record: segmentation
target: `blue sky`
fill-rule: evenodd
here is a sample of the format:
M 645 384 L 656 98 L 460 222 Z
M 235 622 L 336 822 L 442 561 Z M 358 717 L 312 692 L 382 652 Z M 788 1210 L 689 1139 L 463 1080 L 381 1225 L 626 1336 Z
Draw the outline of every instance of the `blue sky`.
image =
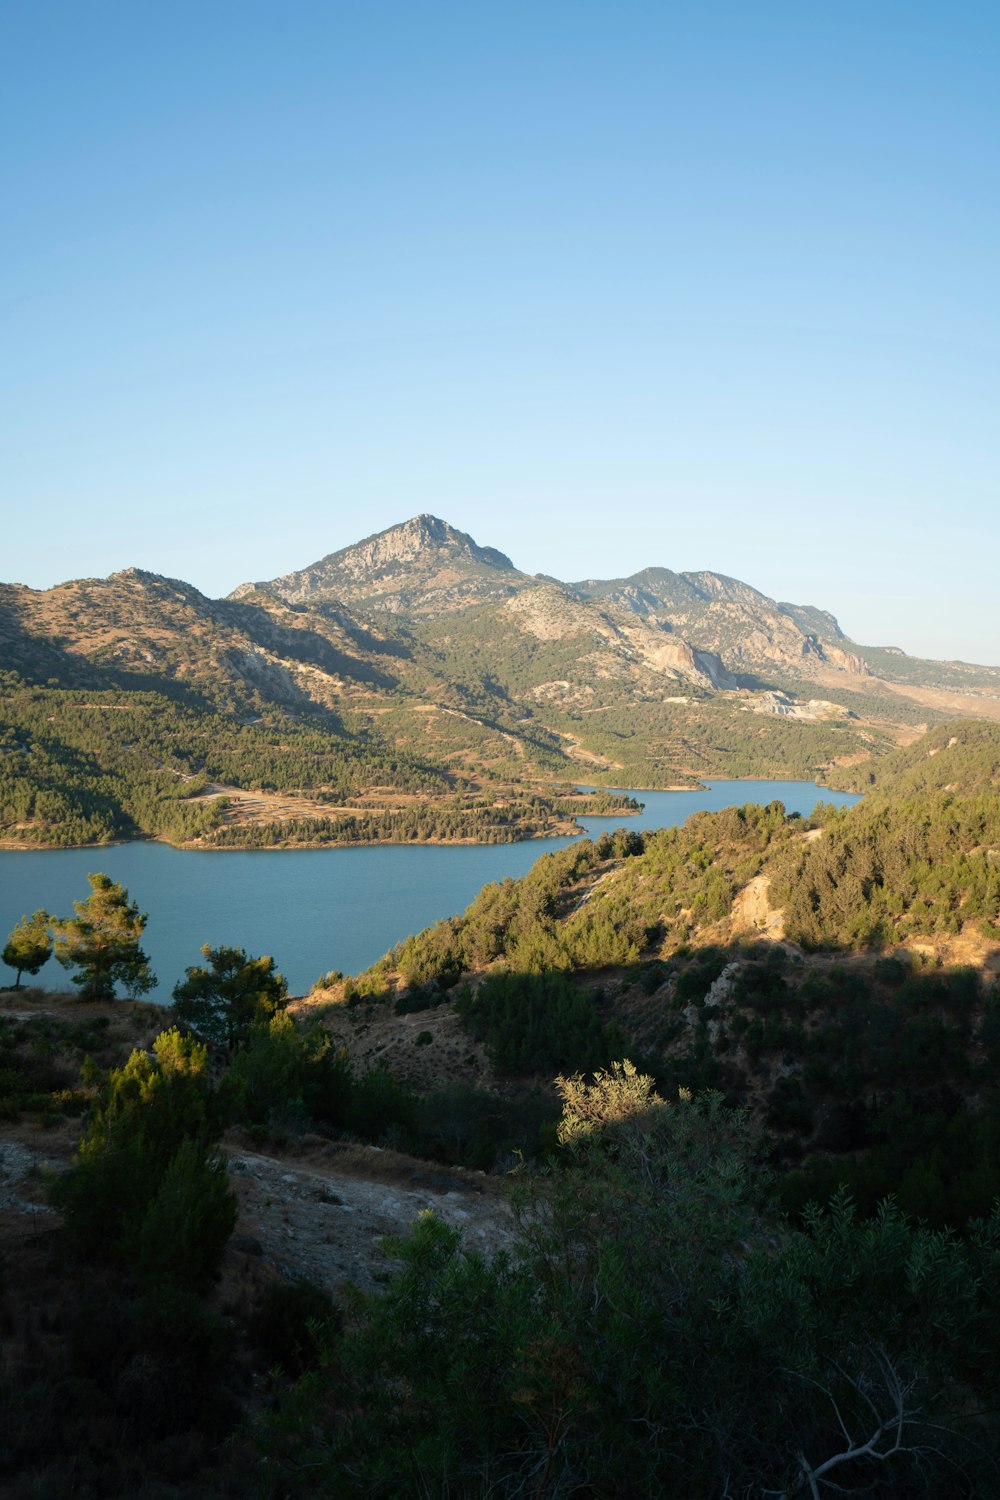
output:
M 39 586 L 134 564 L 187 579 L 211 595 L 300 565 L 420 511 L 431 511 L 509 553 L 521 567 L 569 578 L 627 573 L 652 564 L 730 572 L 780 598 L 830 607 L 857 640 L 1000 663 L 1000 103 L 1000 8 L 993 4 L 638 3 L 634 0 L 277 3 L 61 4 L 7 0 L 0 13 L 2 181 L 0 259 L 0 577 Z

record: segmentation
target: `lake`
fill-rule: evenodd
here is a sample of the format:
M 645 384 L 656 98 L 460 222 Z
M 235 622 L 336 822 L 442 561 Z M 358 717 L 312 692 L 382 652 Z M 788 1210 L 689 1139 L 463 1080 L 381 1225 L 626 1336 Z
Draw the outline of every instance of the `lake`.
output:
M 21 916 L 40 907 L 64 916 L 88 893 L 87 872 L 102 871 L 123 884 L 149 920 L 143 943 L 161 986 L 151 997 L 169 1004 L 171 990 L 187 966 L 198 962 L 202 943 L 242 946 L 253 954 L 271 954 L 287 977 L 292 993 L 304 993 L 320 974 L 334 968 L 357 974 L 405 936 L 464 909 L 486 883 L 523 875 L 540 855 L 573 842 L 565 836 L 507 845 L 342 847 L 333 849 L 205 852 L 182 850 L 151 842 L 72 850 L 0 851 L 0 944 Z M 699 791 L 633 793 L 646 806 L 640 816 L 579 819 L 591 837 L 618 825 L 647 830 L 679 824 L 694 812 L 753 802 L 782 801 L 788 811 L 807 815 L 819 801 L 849 806 L 858 798 L 798 781 L 712 781 Z M 50 987 L 64 977 L 53 959 L 38 977 Z M 13 974 L 4 968 L 0 981 Z

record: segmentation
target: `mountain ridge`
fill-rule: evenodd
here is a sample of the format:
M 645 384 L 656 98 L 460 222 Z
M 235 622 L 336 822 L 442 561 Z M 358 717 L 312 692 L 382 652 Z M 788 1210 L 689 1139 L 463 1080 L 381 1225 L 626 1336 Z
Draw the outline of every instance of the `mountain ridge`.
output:
M 227 597 L 238 600 L 260 592 L 293 603 L 342 602 L 365 613 L 438 618 L 485 604 L 501 605 L 521 593 L 552 586 L 569 599 L 599 605 L 619 620 L 637 616 L 654 630 L 679 637 L 693 654 L 708 653 L 720 662 L 707 677 L 717 687 L 726 673 L 738 679 L 775 666 L 800 671 L 812 664 L 854 678 L 882 677 L 918 686 L 922 668 L 934 666 L 934 685 L 965 693 L 972 686 L 1000 693 L 1000 667 L 901 656 L 918 667 L 898 667 L 899 648 L 863 646 L 846 635 L 834 613 L 815 605 L 776 601 L 744 581 L 709 569 L 677 571 L 654 565 L 622 578 L 563 581 L 548 575 L 530 575 L 517 568 L 506 554 L 481 544 L 440 518 L 424 513 L 332 553 L 305 568 L 272 579 L 241 585 Z M 970 674 L 983 680 L 970 685 Z
M 849 641 L 833 614 L 812 605 L 785 605 L 726 575 L 650 567 L 629 578 L 568 583 L 519 571 L 508 556 L 425 514 L 331 554 L 309 568 L 211 599 L 190 584 L 136 567 L 43 590 L 0 583 L 0 838 L 91 842 L 133 827 L 152 834 L 206 827 L 213 837 L 275 842 L 369 838 L 515 837 L 552 828 L 565 794 L 582 777 L 604 787 L 691 786 L 706 777 L 804 777 L 835 785 L 851 767 L 877 758 L 944 716 L 1000 717 L 1000 669 L 929 662 Z M 229 789 L 230 811 L 210 827 L 197 807 L 177 806 L 178 793 L 199 780 Z M 251 796 L 257 796 L 256 828 L 246 831 Z

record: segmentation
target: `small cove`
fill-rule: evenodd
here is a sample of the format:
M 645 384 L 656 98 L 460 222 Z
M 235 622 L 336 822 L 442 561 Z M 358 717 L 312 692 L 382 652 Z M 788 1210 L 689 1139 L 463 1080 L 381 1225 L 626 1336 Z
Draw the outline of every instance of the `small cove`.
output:
M 351 974 L 360 971 L 408 934 L 463 910 L 487 882 L 523 875 L 540 855 L 573 842 L 565 836 L 506 845 L 388 845 L 300 850 L 198 852 L 152 842 L 52 851 L 0 851 L 0 944 L 21 916 L 40 907 L 64 916 L 88 891 L 87 872 L 100 870 L 124 884 L 149 920 L 143 944 L 160 983 L 152 998 L 168 1004 L 172 988 L 187 966 L 198 962 L 202 943 L 240 945 L 253 954 L 272 953 L 294 993 L 304 993 L 319 974 L 334 967 Z M 819 801 L 848 806 L 859 799 L 803 781 L 712 781 L 701 790 L 680 792 L 637 791 L 633 794 L 646 805 L 639 816 L 579 819 L 588 836 L 622 825 L 639 830 L 675 826 L 697 811 L 780 799 L 788 811 L 807 815 Z M 40 983 L 55 987 L 65 977 L 53 960 L 39 975 Z M 3 969 L 0 982 L 12 981 L 13 972 Z

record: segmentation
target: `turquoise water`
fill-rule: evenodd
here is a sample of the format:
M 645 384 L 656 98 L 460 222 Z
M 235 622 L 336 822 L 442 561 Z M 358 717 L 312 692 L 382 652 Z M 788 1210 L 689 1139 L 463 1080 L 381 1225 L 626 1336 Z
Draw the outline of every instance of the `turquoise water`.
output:
M 859 800 L 857 796 L 820 787 L 812 782 L 760 780 L 718 780 L 706 782 L 703 789 L 679 792 L 638 790 L 628 793 L 644 804 L 643 813 L 625 818 L 582 818 L 578 820 L 592 837 L 605 829 L 621 824 L 633 829 L 651 829 L 674 826 L 683 822 L 693 813 L 704 810 L 717 811 L 730 806 L 751 803 L 767 804 L 776 800 L 781 801 L 788 812 L 807 816 L 819 802 L 849 807 Z
M 237 945 L 255 954 L 270 953 L 287 976 L 293 993 L 303 993 L 319 974 L 333 968 L 356 974 L 405 936 L 464 909 L 487 882 L 523 875 L 541 854 L 568 845 L 570 838 L 554 838 L 509 845 L 443 846 L 386 846 L 262 852 L 204 852 L 177 850 L 159 843 L 137 843 L 101 848 L 0 853 L 0 942 L 24 913 L 43 907 L 57 914 L 69 914 L 73 901 L 88 895 L 87 872 L 101 870 L 122 883 L 150 919 L 143 943 L 161 986 L 153 997 L 168 1003 L 171 989 L 204 943 Z M 635 792 L 646 807 L 640 816 L 580 819 L 592 836 L 621 824 L 637 829 L 674 826 L 696 811 L 752 802 L 782 801 L 788 810 L 808 814 L 819 800 L 846 805 L 858 799 L 805 782 L 719 781 L 698 792 Z M 38 977 L 51 986 L 62 975 L 53 961 Z

